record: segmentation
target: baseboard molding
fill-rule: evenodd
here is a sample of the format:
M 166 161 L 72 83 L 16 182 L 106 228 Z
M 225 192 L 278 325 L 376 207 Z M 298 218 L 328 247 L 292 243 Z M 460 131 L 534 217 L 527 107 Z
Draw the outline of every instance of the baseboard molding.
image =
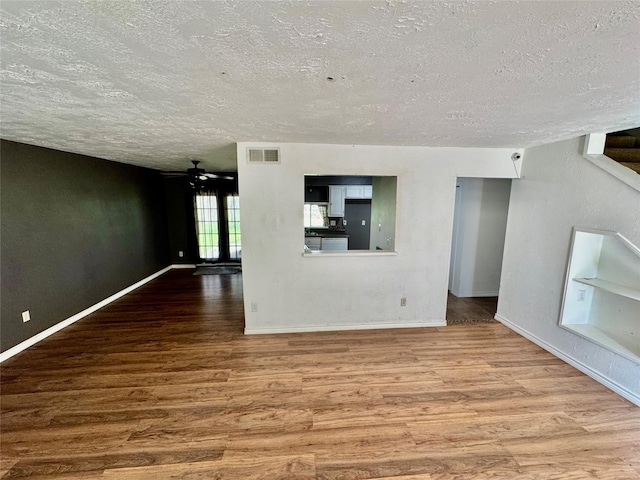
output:
M 467 292 L 455 291 L 449 288 L 449 292 L 456 297 L 461 298 L 465 298 L 488 297 L 496 297 L 500 294 L 498 290 L 492 291 L 477 291 Z
M 170 265 L 159 271 L 114 294 L 86 309 L 56 324 L 13 347 L 0 354 L 0 363 L 1 363 L 46 338 L 74 323 L 101 308 L 127 294 L 172 269 L 179 268 L 195 268 L 195 265 L 179 264 L 181 265 Z
M 630 391 L 623 386 L 602 375 L 587 365 L 566 354 L 535 335 L 528 331 L 522 328 L 500 315 L 496 314 L 494 318 L 512 330 L 521 335 L 555 356 L 559 358 L 621 396 L 636 405 L 640 407 L 640 396 Z
M 249 328 L 245 327 L 244 333 L 247 335 L 262 334 L 278 334 L 293 333 L 316 332 L 341 331 L 358 330 L 388 329 L 407 328 L 439 327 L 446 326 L 446 320 L 434 320 L 430 321 L 417 323 L 394 323 L 370 324 L 325 325 L 294 326 L 278 327 L 256 328 Z
M 455 296 L 459 298 L 475 298 L 494 297 L 498 297 L 499 295 L 499 291 L 485 291 L 477 292 L 463 293 L 457 294 L 452 291 L 450 292 Z
M 471 297 L 497 297 L 499 294 L 499 290 L 494 290 L 496 291 L 488 291 L 472 292 Z

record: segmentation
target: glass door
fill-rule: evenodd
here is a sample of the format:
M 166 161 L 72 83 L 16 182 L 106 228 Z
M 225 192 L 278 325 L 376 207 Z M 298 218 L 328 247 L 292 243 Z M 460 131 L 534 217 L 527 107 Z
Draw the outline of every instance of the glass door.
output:
M 229 258 L 235 260 L 241 259 L 241 242 L 240 219 L 240 212 L 239 197 L 236 193 L 225 196 L 226 206 L 227 234 Z
M 233 193 L 218 191 L 196 193 L 194 204 L 195 209 L 196 231 L 199 257 L 201 262 L 235 262 L 241 260 L 241 242 L 239 197 L 237 193 Z
M 199 192 L 195 197 L 196 236 L 197 235 L 199 257 L 201 261 L 216 261 L 220 258 L 219 231 L 219 223 L 217 197 L 214 192 Z

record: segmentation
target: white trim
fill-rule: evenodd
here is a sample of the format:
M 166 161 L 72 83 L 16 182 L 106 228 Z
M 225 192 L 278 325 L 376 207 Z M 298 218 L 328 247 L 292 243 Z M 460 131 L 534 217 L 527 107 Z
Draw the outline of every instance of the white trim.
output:
M 27 349 L 37 343 L 94 312 L 112 302 L 165 273 L 174 268 L 195 268 L 195 265 L 178 264 L 176 265 L 170 265 L 159 271 L 114 294 L 86 309 L 62 321 L 35 335 L 13 347 L 1 353 L 0 354 L 0 363 Z
M 446 326 L 446 320 L 430 320 L 430 321 L 411 323 L 394 323 L 372 324 L 322 325 L 296 326 L 271 327 L 261 328 L 249 328 L 245 327 L 244 333 L 247 335 L 264 334 L 274 334 L 335 331 L 362 330 L 385 329 L 410 328 L 439 327 Z
M 583 157 L 600 168 L 640 192 L 640 175 L 628 168 L 621 165 L 604 154 L 604 145 L 606 138 L 606 134 L 602 133 L 586 135 L 583 153 Z
M 499 290 L 494 290 L 492 291 L 475 291 L 471 292 L 470 297 L 495 297 L 499 296 Z
M 521 335 L 580 371 L 631 402 L 640 407 L 640 396 L 621 385 L 604 376 L 587 365 L 576 359 L 569 356 L 555 347 L 500 315 L 496 314 L 494 318 L 512 330 Z
M 593 133 L 586 136 L 584 144 L 583 153 L 584 156 L 591 155 L 602 155 L 604 151 L 606 140 L 607 133 Z
M 173 269 L 194 269 L 198 267 L 194 264 L 174 264 L 170 266 L 172 270 Z
M 495 297 L 499 296 L 499 290 L 491 291 L 473 291 L 469 293 L 462 292 L 458 291 L 454 291 L 453 289 L 449 289 L 450 293 L 459 298 L 470 298 L 491 297 Z

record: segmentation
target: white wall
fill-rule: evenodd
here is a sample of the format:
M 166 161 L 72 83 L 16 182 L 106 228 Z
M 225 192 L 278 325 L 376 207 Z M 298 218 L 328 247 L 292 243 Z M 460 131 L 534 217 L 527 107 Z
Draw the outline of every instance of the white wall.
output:
M 238 163 L 243 243 L 243 279 L 245 310 L 245 332 L 253 333 L 440 325 L 445 324 L 449 261 L 456 176 L 513 178 L 515 171 L 511 157 L 512 149 L 481 149 L 254 143 L 238 143 Z M 379 254 L 336 256 L 323 255 L 303 256 L 304 235 L 302 213 L 305 174 L 397 176 L 396 255 Z M 281 148 L 281 164 L 247 164 L 246 151 L 248 146 Z M 400 297 L 407 297 L 407 306 L 400 307 Z
M 640 366 L 602 347 L 559 327 L 559 317 L 573 226 L 618 231 L 636 245 L 640 245 L 640 193 L 602 170 L 582 157 L 583 138 L 525 150 L 522 178 L 512 183 L 509 215 L 507 229 L 497 318 L 521 333 L 633 401 L 640 404 Z
M 510 191 L 510 180 L 501 179 L 459 178 L 456 205 L 456 224 L 453 232 L 449 288 L 453 294 L 459 297 L 471 297 L 498 296 L 501 270 Z

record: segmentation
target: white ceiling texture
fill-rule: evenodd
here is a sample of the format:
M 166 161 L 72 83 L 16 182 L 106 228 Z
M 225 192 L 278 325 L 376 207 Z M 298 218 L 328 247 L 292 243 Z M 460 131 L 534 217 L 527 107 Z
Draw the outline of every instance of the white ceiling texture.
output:
M 589 132 L 622 130 L 640 125 L 640 1 L 234 1 L 26 1 L 3 0 L 0 4 L 1 138 L 165 170 L 188 168 L 190 159 L 200 159 L 207 170 L 235 170 L 235 141 L 258 141 L 387 145 L 483 147 L 526 147 L 578 136 Z

